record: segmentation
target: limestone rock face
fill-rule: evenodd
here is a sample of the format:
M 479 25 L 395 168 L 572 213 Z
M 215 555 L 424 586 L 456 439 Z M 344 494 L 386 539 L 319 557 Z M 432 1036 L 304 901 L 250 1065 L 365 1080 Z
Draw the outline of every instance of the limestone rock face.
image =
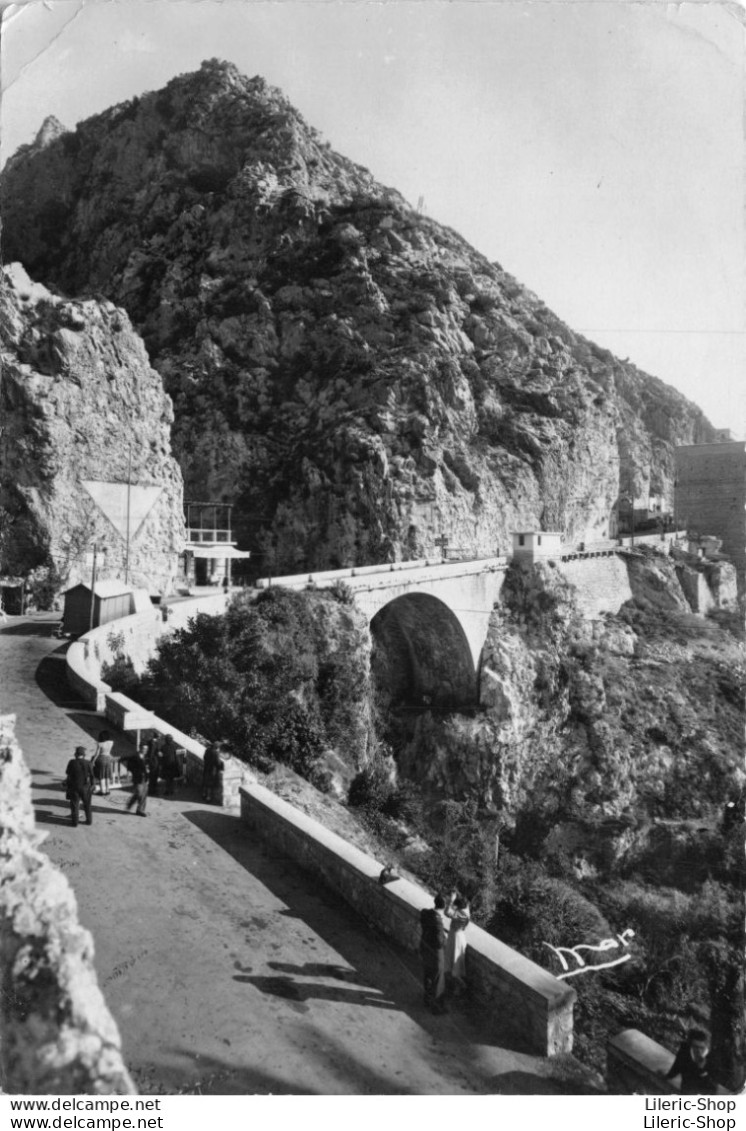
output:
M 0 568 L 10 574 L 52 569 L 59 587 L 91 578 L 90 551 L 95 541 L 107 551 L 98 558 L 99 577 L 123 576 L 127 542 L 81 484 L 83 480 L 126 484 L 160 487 L 160 493 L 140 527 L 131 507 L 130 528 L 129 582 L 159 592 L 174 574 L 184 538 L 181 472 L 170 451 L 171 402 L 126 314 L 109 302 L 66 300 L 31 281 L 18 263 L 3 269 L 0 285 L 0 344 L 4 355 L 0 394 L 0 555 Z
M 489 262 L 456 233 L 417 213 L 401 196 L 331 150 L 276 89 L 214 60 L 158 91 L 120 105 L 57 137 L 52 129 L 10 159 L 2 180 L 5 248 L 37 277 L 70 293 L 100 292 L 128 309 L 176 406 L 174 442 L 189 496 L 234 502 L 238 537 L 272 573 L 406 558 L 433 551 L 440 535 L 472 555 L 506 548 L 512 529 L 541 527 L 588 539 L 605 533 L 619 493 L 672 492 L 672 444 L 708 440 L 713 431 L 701 413 L 675 391 L 575 334 L 498 264 Z

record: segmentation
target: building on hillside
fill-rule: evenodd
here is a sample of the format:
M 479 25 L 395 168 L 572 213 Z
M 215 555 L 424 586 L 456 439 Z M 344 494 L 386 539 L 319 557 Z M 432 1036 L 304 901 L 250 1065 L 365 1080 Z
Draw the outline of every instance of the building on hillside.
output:
M 721 441 L 714 443 L 676 447 L 675 513 L 677 526 L 686 529 L 690 535 L 698 539 L 705 535 L 713 535 L 722 540 L 722 552 L 732 560 L 737 570 L 739 590 L 743 589 L 746 570 L 746 441 Z
M 80 583 L 64 591 L 64 605 L 62 631 L 66 635 L 79 636 L 98 626 L 143 610 L 144 607 L 152 607 L 146 591 L 133 589 L 131 585 L 118 580 L 98 580 L 91 586 L 84 583 Z
M 185 506 L 186 514 L 187 539 L 183 557 L 183 573 L 186 584 L 199 586 L 231 584 L 233 561 L 250 558 L 250 552 L 238 550 L 232 536 L 231 516 L 233 504 L 215 503 L 187 502 Z
M 513 560 L 522 564 L 534 564 L 535 562 L 560 557 L 562 553 L 562 536 L 561 532 L 536 531 L 514 532 L 512 536 L 513 540 Z

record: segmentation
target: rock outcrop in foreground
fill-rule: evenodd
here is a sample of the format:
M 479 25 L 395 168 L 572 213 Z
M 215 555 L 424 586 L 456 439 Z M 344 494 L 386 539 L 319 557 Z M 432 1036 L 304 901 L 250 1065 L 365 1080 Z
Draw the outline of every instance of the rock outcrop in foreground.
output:
M 95 977 L 92 935 L 79 925 L 75 898 L 66 879 L 39 850 L 40 834 L 36 831 L 31 800 L 31 779 L 14 736 L 14 716 L 0 716 L 0 1012 L 3 1039 L 0 1043 L 0 1088 L 10 1094 L 131 1094 L 136 1091 L 122 1060 L 119 1031 L 107 1008 Z
M 157 592 L 169 586 L 184 539 L 181 473 L 170 451 L 171 403 L 124 311 L 105 301 L 64 299 L 30 280 L 19 263 L 3 269 L 0 279 L 0 342 L 3 372 L 0 399 L 0 571 L 31 576 L 31 581 L 46 573 L 52 589 L 91 578 L 90 552 L 95 541 L 107 551 L 98 557 L 99 577 L 122 576 L 127 556 L 126 522 L 117 530 L 82 484 L 93 481 L 137 485 L 161 490 L 140 526 L 136 500 L 130 515 L 129 581 Z
M 72 294 L 99 292 L 127 308 L 176 407 L 174 442 L 189 497 L 233 501 L 239 537 L 270 573 L 389 560 L 432 552 L 440 535 L 470 554 L 505 549 L 512 529 L 559 529 L 578 539 L 605 533 L 621 495 L 672 494 L 672 445 L 710 440 L 713 431 L 701 412 L 672 389 L 574 333 L 498 264 L 489 262 L 454 232 L 419 214 L 397 192 L 379 185 L 368 172 L 335 153 L 279 93 L 259 78 L 246 79 L 230 64 L 211 61 L 160 90 L 115 107 L 66 133 L 55 122 L 9 161 L 2 182 L 5 252 L 42 280 Z

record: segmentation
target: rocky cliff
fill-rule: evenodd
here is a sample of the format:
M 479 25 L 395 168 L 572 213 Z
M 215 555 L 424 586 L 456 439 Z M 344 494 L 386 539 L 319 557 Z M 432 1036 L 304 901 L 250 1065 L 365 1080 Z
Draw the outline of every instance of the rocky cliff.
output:
M 4 269 L 0 278 L 0 341 L 3 369 L 0 390 L 0 570 L 37 579 L 46 574 L 52 589 L 91 578 L 90 551 L 95 541 L 105 552 L 98 557 L 99 577 L 122 576 L 127 555 L 126 524 L 117 530 L 82 482 L 132 484 L 135 503 L 130 510 L 129 581 L 159 592 L 174 574 L 184 535 L 181 473 L 170 451 L 171 404 L 125 312 L 107 301 L 70 301 L 31 281 L 18 263 Z M 154 504 L 144 517 L 139 513 L 139 488 L 153 486 Z M 111 488 L 104 488 L 104 504 L 113 502 Z M 126 488 L 119 489 L 124 514 Z
M 579 590 L 552 564 L 510 569 L 491 621 L 480 672 L 480 709 L 472 716 L 426 713 L 417 718 L 399 759 L 405 773 L 420 780 L 435 796 L 472 797 L 500 812 L 504 828 L 523 830 L 544 853 L 570 847 L 584 867 L 609 869 L 609 855 L 623 857 L 646 838 L 646 830 L 657 821 L 719 821 L 727 798 L 736 796 L 746 783 L 742 761 L 744 657 L 742 644 L 717 622 L 736 624 L 740 614 L 723 609 L 707 618 L 693 615 L 674 561 L 643 547 L 624 560 L 632 597 L 617 611 L 589 619 L 581 606 Z
M 20 259 L 32 274 L 72 295 L 99 292 L 128 309 L 176 406 L 174 442 L 189 496 L 235 502 L 239 537 L 271 572 L 394 559 L 432 551 L 440 536 L 471 554 L 504 548 L 514 528 L 562 529 L 571 537 L 590 538 L 606 531 L 620 494 L 672 493 L 672 444 L 709 440 L 712 429 L 699 411 L 675 391 L 571 331 L 533 294 L 451 231 L 415 211 L 403 198 L 333 151 L 277 91 L 214 60 L 156 92 L 124 103 L 66 133 L 53 121 L 9 161 L 2 180 L 5 257 Z

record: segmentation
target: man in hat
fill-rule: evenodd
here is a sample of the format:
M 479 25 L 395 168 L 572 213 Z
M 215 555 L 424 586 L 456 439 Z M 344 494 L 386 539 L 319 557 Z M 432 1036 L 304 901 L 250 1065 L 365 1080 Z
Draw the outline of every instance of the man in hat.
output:
M 71 817 L 73 826 L 77 827 L 79 820 L 79 806 L 82 801 L 88 826 L 92 824 L 91 802 L 94 782 L 92 766 L 85 756 L 86 752 L 84 746 L 78 746 L 75 750 L 74 758 L 69 761 L 66 771 L 66 795 L 71 807 Z

